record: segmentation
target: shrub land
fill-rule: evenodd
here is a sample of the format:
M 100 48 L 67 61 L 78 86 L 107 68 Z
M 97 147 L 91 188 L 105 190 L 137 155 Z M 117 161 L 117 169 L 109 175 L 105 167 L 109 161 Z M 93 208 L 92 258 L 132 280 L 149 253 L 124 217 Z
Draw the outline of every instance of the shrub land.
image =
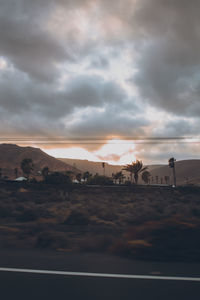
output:
M 200 261 L 200 188 L 190 187 L 181 187 L 177 188 L 163 187 L 118 186 L 104 187 L 70 186 L 39 183 L 0 183 L 0 248 L 28 248 L 55 249 L 61 251 L 71 252 L 96 251 L 131 257 L 134 259 L 180 261 Z

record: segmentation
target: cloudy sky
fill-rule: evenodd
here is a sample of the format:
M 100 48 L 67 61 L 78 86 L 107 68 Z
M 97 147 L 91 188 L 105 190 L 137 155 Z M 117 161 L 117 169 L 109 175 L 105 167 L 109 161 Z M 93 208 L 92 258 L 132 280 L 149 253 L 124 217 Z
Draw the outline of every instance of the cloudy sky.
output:
M 199 158 L 200 154 L 200 123 L 200 4 L 200 0 L 43 0 L 0 0 L 0 134 L 2 142 L 15 142 L 19 144 L 36 146 L 55 156 L 91 159 L 126 164 L 136 158 L 141 159 L 146 163 L 166 162 L 171 155 L 178 159 Z

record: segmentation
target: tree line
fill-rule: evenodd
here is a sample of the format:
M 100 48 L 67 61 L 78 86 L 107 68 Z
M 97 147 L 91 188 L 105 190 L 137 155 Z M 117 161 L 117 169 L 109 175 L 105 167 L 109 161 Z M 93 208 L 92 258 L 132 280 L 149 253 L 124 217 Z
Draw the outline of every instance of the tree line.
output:
M 59 172 L 50 172 L 49 168 L 50 167 L 46 166 L 39 172 L 45 182 L 50 183 L 58 183 L 71 182 L 93 184 L 138 184 L 139 175 L 141 174 L 141 178 L 145 184 L 164 184 L 170 185 L 170 176 L 165 176 L 160 178 L 160 183 L 157 176 L 153 177 L 149 171 L 147 166 L 144 166 L 142 160 L 136 160 L 131 163 L 124 166 L 120 172 L 112 173 L 112 177 L 105 176 L 105 163 L 102 163 L 103 171 L 103 175 L 100 175 L 97 173 L 94 175 L 87 171 L 83 173 L 76 173 L 76 175 L 73 171 Z M 34 168 L 34 164 L 32 158 L 24 158 L 21 162 L 20 167 L 25 177 L 29 182 L 30 176 Z M 173 170 L 174 180 L 174 184 L 176 184 L 175 169 L 175 159 L 170 157 L 169 161 L 169 165 Z M 126 177 L 123 173 L 123 171 L 129 172 L 130 176 L 127 181 Z M 14 172 L 16 179 L 18 176 L 18 168 L 14 168 Z M 2 176 L 2 170 L 0 167 L 0 179 Z

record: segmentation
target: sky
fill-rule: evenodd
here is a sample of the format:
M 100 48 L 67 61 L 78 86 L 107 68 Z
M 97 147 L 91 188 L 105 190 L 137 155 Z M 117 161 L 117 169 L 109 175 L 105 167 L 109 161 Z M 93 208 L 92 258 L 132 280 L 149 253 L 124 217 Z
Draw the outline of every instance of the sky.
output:
M 8 142 L 39 147 L 53 156 L 86 159 L 96 161 L 104 161 L 116 164 L 126 164 L 136 159 L 140 159 L 145 163 L 165 163 L 172 155 L 177 159 L 200 158 L 200 20 L 199 16 L 200 0 L 46 0 L 0 0 L 0 117 L 1 123 L 0 130 L 1 142 Z

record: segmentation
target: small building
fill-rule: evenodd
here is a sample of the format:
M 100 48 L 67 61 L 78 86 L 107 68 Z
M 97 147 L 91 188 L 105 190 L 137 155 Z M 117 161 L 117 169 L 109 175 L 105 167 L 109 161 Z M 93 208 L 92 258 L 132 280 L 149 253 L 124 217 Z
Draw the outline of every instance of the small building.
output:
M 27 178 L 23 177 L 19 177 L 14 180 L 16 181 L 27 181 Z

